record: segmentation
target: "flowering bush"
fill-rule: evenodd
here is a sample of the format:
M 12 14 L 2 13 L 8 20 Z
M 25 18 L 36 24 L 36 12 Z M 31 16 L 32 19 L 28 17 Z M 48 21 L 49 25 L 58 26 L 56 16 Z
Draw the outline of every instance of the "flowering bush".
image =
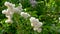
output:
M 60 15 L 59 17 L 60 11 L 60 0 L 17 0 L 19 1 L 15 0 L 2 0 L 4 1 L 0 0 L 1 1 L 0 6 L 0 34 L 60 34 Z

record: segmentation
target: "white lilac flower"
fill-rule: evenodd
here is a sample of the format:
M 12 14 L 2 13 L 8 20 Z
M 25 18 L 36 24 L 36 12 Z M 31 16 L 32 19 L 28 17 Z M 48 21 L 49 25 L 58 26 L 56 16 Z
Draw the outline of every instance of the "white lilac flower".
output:
M 7 10 L 8 13 L 5 15 L 13 15 L 14 13 L 15 12 L 11 10 Z
M 4 22 L 8 23 L 12 23 L 12 16 L 8 15 L 8 17 L 6 14 L 6 16 L 8 19 Z
M 21 12 L 21 16 L 25 18 L 27 18 L 31 16 L 27 13 L 23 12 Z
M 9 2 L 5 2 L 5 6 L 9 7 L 8 8 L 8 11 L 14 13 L 16 12 L 19 13 L 23 10 L 22 7 L 22 6 L 19 2 L 19 6 L 15 7 L 15 4 L 13 4 Z
M 8 8 L 7 11 L 12 12 L 14 12 L 15 4 L 13 4 L 9 2 L 5 2 L 5 4 L 4 5 Z
M 7 10 L 3 10 L 2 13 L 6 15 L 6 18 L 8 16 L 12 17 L 13 12 Z
M 19 5 L 17 8 L 21 10 L 22 8 L 22 4 L 20 2 Z
M 16 5 L 9 2 L 5 2 L 4 5 L 7 6 L 8 9 L 7 10 L 3 10 L 2 13 L 6 15 L 5 16 L 9 19 L 6 20 L 6 22 L 10 22 L 11 21 L 12 23 L 12 18 L 14 13 L 19 13 L 19 15 L 22 10 L 22 5 L 21 4 L 17 7 L 14 6 Z
M 33 29 L 39 32 L 40 31 L 41 31 L 42 22 L 38 22 L 40 21 L 34 17 L 32 17 L 30 18 L 31 26 L 33 26 Z M 39 30 L 39 28 L 40 28 L 40 29 Z
M 42 26 L 42 22 L 38 22 L 40 21 L 34 17 L 31 17 L 30 20 L 32 26 L 38 27 Z
M 41 32 L 42 30 L 42 28 L 38 28 L 37 31 L 37 32 Z
M 10 14 L 14 12 L 12 12 L 7 9 L 8 10 L 3 10 L 2 13 L 5 14 Z
M 33 30 L 35 31 L 39 28 L 35 28 L 34 26 Z
M 8 13 L 6 11 L 8 10 L 3 10 L 2 13 L 4 14 Z
M 14 13 L 15 4 L 13 4 L 9 2 L 5 2 L 5 4 L 4 5 L 8 7 L 7 12 L 11 14 L 12 13 Z
M 12 16 L 5 16 L 9 19 L 12 19 Z
M 34 28 L 33 27 L 34 31 L 41 32 L 42 30 L 42 28 Z
M 9 2 L 6 2 L 3 4 L 9 8 L 11 8 L 15 7 L 15 4 L 13 4 Z
M 3 10 L 2 13 L 6 15 L 7 19 L 8 18 L 5 22 L 12 23 L 11 16 L 12 18 L 11 14 L 12 15 L 9 11 L 5 10 Z
M 13 4 L 9 2 L 5 2 L 5 4 L 3 5 L 7 6 L 9 11 L 14 12 L 18 12 L 18 14 L 21 10 L 22 12 L 22 5 L 20 3 L 18 7 L 15 7 L 15 4 Z
M 16 13 L 20 14 L 22 10 L 23 11 L 24 10 L 20 7 L 15 7 L 17 8 L 14 8 L 15 13 Z
M 15 12 L 21 13 L 19 12 L 23 11 L 21 3 L 19 3 L 19 7 L 18 5 L 15 9 L 14 7 Z
M 33 30 L 39 32 L 43 31 L 42 30 L 42 28 L 35 28 L 34 26 Z
M 12 23 L 13 22 L 12 19 L 8 19 L 4 22 L 8 23 Z
M 38 28 L 42 26 L 42 23 L 40 22 L 34 25 L 36 26 L 33 27 Z
M 38 23 L 40 21 L 34 17 L 31 17 L 30 20 L 31 23 Z

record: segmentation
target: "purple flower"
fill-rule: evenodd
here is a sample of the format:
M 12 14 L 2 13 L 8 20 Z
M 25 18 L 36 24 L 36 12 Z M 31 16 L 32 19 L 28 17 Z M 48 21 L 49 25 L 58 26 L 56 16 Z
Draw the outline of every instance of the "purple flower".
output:
M 37 3 L 36 0 L 30 0 L 30 2 L 33 8 Z

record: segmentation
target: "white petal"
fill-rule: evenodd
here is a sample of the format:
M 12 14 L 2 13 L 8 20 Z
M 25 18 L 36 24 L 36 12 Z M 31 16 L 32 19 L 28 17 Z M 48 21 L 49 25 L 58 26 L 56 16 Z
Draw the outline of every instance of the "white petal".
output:
M 21 16 L 25 18 L 27 18 L 31 16 L 27 13 L 23 12 L 21 12 Z
M 8 10 L 3 10 L 2 13 L 4 14 L 8 13 L 6 11 Z
M 12 21 L 13 20 L 9 19 L 4 22 L 8 23 L 12 23 Z
M 38 27 L 37 32 L 41 32 L 42 30 L 43 29 L 39 28 Z
M 34 26 L 33 30 L 35 31 L 39 28 L 35 28 Z

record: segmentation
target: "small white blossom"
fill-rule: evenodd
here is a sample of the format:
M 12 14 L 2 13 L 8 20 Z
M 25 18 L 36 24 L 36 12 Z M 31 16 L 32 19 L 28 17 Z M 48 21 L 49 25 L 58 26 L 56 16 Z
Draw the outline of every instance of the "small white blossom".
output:
M 27 13 L 23 12 L 21 12 L 21 16 L 25 18 L 27 18 L 31 16 Z
M 37 32 L 41 32 L 42 30 L 42 28 L 38 28 L 37 31 Z
M 19 6 L 15 7 L 15 4 L 13 4 L 9 2 L 5 2 L 5 4 L 4 5 L 8 7 L 8 11 L 20 13 L 23 9 L 22 10 L 22 6 L 19 2 Z
M 11 12 L 7 10 L 3 10 L 2 13 L 6 15 L 7 19 L 8 17 L 7 16 L 13 17 L 12 16 L 13 12 Z
M 38 23 L 40 21 L 34 17 L 31 17 L 30 20 L 31 23 Z
M 23 12 L 23 9 L 19 7 L 20 8 L 17 7 L 15 8 L 14 9 L 15 13 L 16 13 L 20 14 L 21 12 L 22 10 Z
M 33 30 L 35 31 L 39 28 L 35 28 L 34 26 Z
M 15 4 L 13 4 L 9 2 L 6 2 L 3 4 L 9 8 L 11 8 L 15 7 Z
M 12 16 L 5 16 L 9 19 L 12 19 Z
M 11 23 L 14 22 L 10 19 L 8 19 L 4 22 L 9 23 Z
M 42 26 L 42 22 L 38 22 L 40 21 L 34 17 L 32 17 L 30 18 L 31 26 L 39 27 Z
M 8 13 L 6 11 L 8 10 L 3 10 L 2 13 L 4 14 Z
M 4 22 L 8 23 L 12 23 L 13 21 L 12 20 L 12 16 L 9 15 L 5 17 L 9 18 Z
M 39 32 L 41 31 L 42 22 L 38 22 L 40 21 L 34 17 L 32 17 L 30 18 L 31 26 L 33 26 L 33 29 Z M 39 28 L 40 28 L 40 29 L 39 30 Z
M 9 2 L 6 2 L 3 4 L 9 8 L 7 10 L 3 10 L 2 13 L 5 14 L 5 15 L 8 19 L 4 22 L 12 22 L 12 18 L 14 13 L 19 13 L 19 15 L 22 10 L 22 5 L 20 3 L 18 7 L 15 7 L 15 4 L 13 4 Z
M 42 30 L 42 28 L 34 28 L 36 27 L 32 28 L 35 30 L 33 31 L 41 32 Z
M 21 3 L 19 3 L 19 7 L 18 5 L 15 9 L 14 7 L 15 12 L 19 13 L 20 15 L 21 11 L 23 11 Z

